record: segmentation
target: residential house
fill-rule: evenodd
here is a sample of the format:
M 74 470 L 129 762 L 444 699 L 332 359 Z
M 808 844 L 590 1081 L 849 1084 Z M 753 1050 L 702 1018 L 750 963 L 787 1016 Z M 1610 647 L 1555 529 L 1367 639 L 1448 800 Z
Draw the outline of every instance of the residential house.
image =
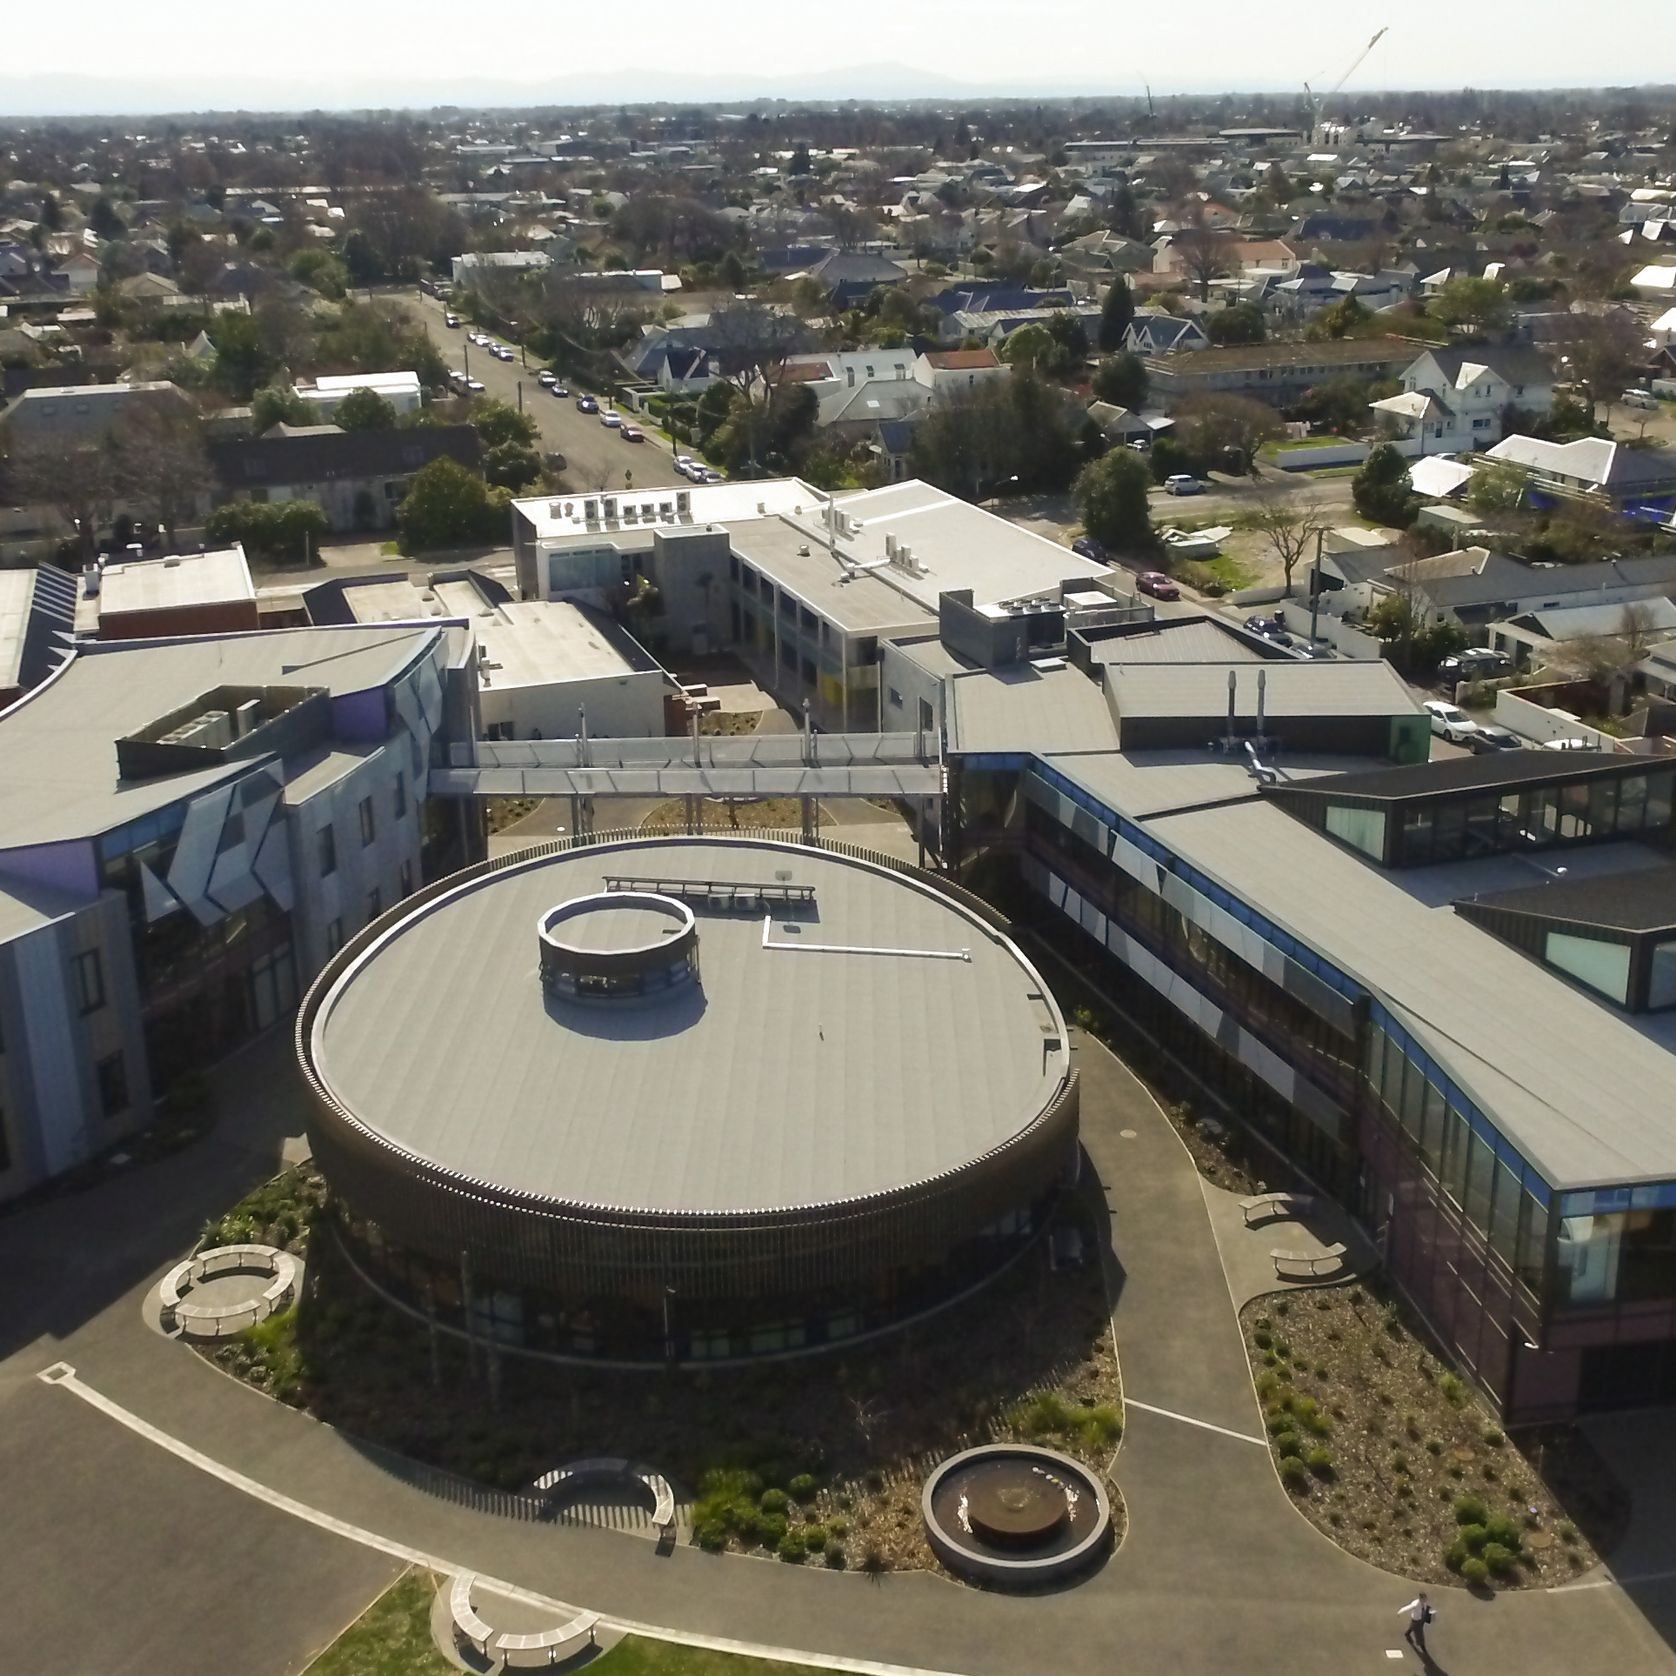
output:
M 418 412 L 423 404 L 423 393 L 417 372 L 410 370 L 325 376 L 294 386 L 294 395 L 309 406 L 320 422 L 331 422 L 343 400 L 355 391 L 368 390 L 381 397 L 401 416 Z
M 1562 444 L 1514 434 L 1487 451 L 1490 458 L 1516 466 L 1528 474 L 1532 501 L 1541 506 L 1558 497 L 1585 497 L 1602 500 L 1627 516 L 1650 521 L 1665 520 L 1676 507 L 1676 451 L 1634 448 L 1605 438 L 1587 437 Z
M 194 411 L 189 397 L 168 380 L 143 382 L 67 385 L 63 383 L 24 389 L 5 411 L 4 423 L 11 437 L 18 443 L 30 444 L 54 441 L 78 445 L 97 439 L 141 408 L 173 408 L 184 414 Z
M 985 347 L 974 349 L 937 350 L 923 352 L 915 358 L 912 371 L 915 381 L 928 391 L 933 402 L 943 401 L 971 391 L 982 384 L 1010 374 L 1010 367 L 1002 361 L 993 349 Z
M 669 393 L 684 394 L 699 394 L 715 381 L 717 373 L 709 352 L 701 347 L 666 347 L 658 357 L 655 377 L 659 388 Z
M 334 426 L 275 427 L 259 438 L 212 441 L 208 448 L 221 502 L 245 498 L 260 501 L 310 500 L 322 508 L 335 532 L 391 528 L 398 506 L 419 469 L 439 458 L 450 458 L 476 471 L 483 449 L 476 430 L 464 424 L 398 430 L 345 432 Z
M 1553 372 L 1545 358 L 1532 348 L 1513 346 L 1440 347 L 1424 351 L 1401 375 L 1402 393 L 1369 404 L 1389 422 L 1401 451 L 1421 454 L 1485 449 L 1501 441 L 1509 412 L 1542 416 L 1552 408 Z
M 1173 352 L 1209 348 L 1210 340 L 1204 329 L 1195 318 L 1144 310 L 1135 312 L 1125 331 L 1123 348 L 1143 356 L 1160 355 Z
M 833 250 L 808 269 L 808 277 L 814 281 L 834 308 L 842 310 L 855 307 L 880 287 L 903 283 L 908 277 L 907 270 L 888 258 L 854 250 Z

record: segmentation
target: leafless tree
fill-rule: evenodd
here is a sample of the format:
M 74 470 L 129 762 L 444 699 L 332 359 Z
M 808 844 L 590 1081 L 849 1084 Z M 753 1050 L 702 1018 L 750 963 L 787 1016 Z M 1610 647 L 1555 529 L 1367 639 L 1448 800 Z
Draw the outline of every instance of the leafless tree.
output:
M 1316 505 L 1295 501 L 1273 484 L 1265 483 L 1256 490 L 1251 511 L 1245 516 L 1249 526 L 1265 537 L 1282 566 L 1286 596 L 1292 596 L 1294 573 L 1299 563 L 1314 552 L 1317 542 L 1331 527 L 1330 518 Z
M 98 533 L 111 519 L 121 498 L 122 476 L 116 449 L 107 438 L 79 441 L 62 438 L 39 438 L 16 442 L 7 461 L 6 478 L 11 494 L 20 503 L 50 507 L 77 530 L 80 559 L 85 562 L 93 557 Z
M 118 492 L 125 507 L 148 509 L 160 525 L 174 531 L 193 517 L 212 480 L 200 424 L 194 412 L 176 401 L 161 401 L 138 406 L 112 438 L 113 462 Z
M 1604 398 L 1610 408 L 1617 395 L 1631 379 L 1645 355 L 1644 336 L 1631 317 L 1616 308 L 1600 313 L 1577 313 L 1567 316 L 1561 350 L 1574 378 L 1588 389 L 1592 423 L 1598 403 Z
M 1609 714 L 1620 715 L 1626 706 L 1630 677 L 1660 637 L 1652 609 L 1643 602 L 1626 603 L 1616 630 L 1583 636 L 1557 647 L 1551 657 L 1561 668 L 1592 683 L 1606 694 Z
M 1238 240 L 1208 221 L 1203 203 L 1191 198 L 1178 212 L 1179 229 L 1172 237 L 1172 247 L 1180 260 L 1185 277 L 1193 284 L 1201 301 L 1207 301 L 1211 281 L 1228 275 L 1235 269 Z

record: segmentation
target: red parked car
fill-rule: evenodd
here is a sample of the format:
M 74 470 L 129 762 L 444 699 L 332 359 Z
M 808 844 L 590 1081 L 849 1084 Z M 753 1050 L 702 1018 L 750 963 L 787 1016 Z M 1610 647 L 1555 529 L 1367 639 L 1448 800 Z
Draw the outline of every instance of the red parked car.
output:
M 1180 598 L 1179 586 L 1165 574 L 1154 570 L 1138 574 L 1135 585 L 1139 591 L 1159 600 L 1174 601 Z

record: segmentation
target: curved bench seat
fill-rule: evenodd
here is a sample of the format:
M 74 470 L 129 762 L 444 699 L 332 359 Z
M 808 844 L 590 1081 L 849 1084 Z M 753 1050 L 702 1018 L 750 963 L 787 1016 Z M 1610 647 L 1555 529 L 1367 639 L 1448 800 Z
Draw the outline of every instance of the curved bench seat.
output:
M 471 1573 L 459 1573 L 455 1577 L 450 1590 L 450 1615 L 455 1635 L 480 1654 L 488 1656 L 490 1644 L 494 1639 L 496 1632 L 478 1616 L 471 1602 L 471 1593 L 477 1577 Z
M 661 1532 L 672 1528 L 675 1522 L 675 1499 L 672 1487 L 662 1475 L 648 1471 L 624 1458 L 599 1457 L 577 1460 L 547 1471 L 532 1482 L 532 1492 L 551 1498 L 568 1489 L 592 1483 L 633 1484 L 646 1491 L 652 1498 L 652 1522 Z
M 558 1662 L 559 1649 L 586 1636 L 590 1645 L 595 1643 L 599 1615 L 591 1612 L 581 1612 L 563 1624 L 536 1634 L 503 1634 L 497 1641 L 494 1649 L 503 1659 L 508 1668 L 543 1667 Z

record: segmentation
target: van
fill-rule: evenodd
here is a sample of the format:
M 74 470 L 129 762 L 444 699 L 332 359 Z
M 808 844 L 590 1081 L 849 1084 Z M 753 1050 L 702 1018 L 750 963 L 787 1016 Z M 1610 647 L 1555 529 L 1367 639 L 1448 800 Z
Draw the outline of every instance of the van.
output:
M 1623 405 L 1646 410 L 1657 411 L 1659 404 L 1658 398 L 1649 391 L 1637 388 L 1626 390 L 1622 393 L 1621 400 Z

